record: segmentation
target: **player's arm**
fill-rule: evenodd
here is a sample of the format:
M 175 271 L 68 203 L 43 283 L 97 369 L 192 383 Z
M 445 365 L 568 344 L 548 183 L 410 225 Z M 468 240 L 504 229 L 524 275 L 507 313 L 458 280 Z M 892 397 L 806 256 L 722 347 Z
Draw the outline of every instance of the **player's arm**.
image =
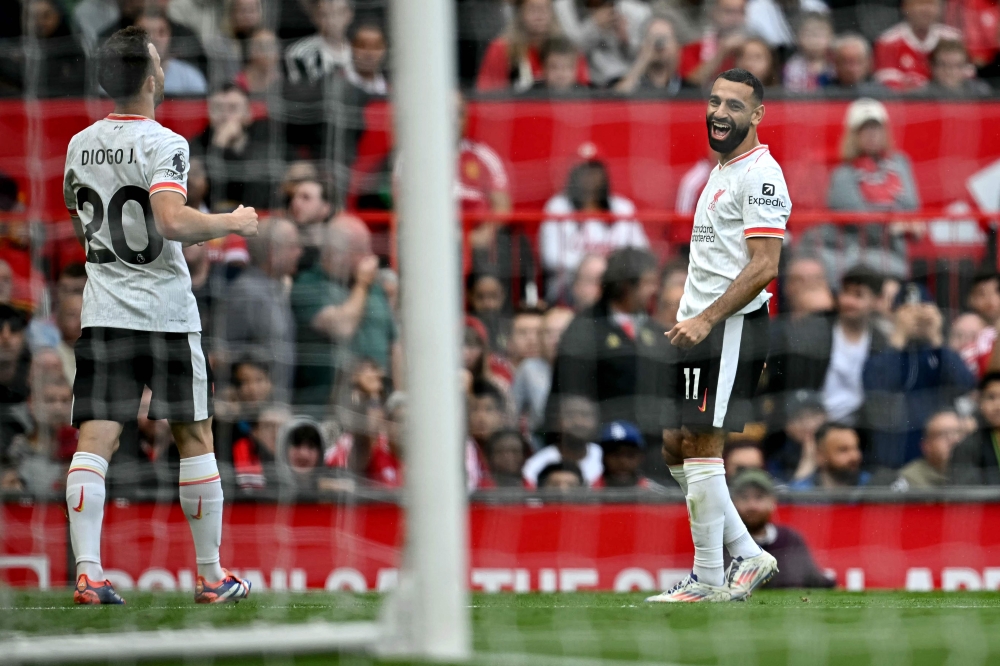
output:
M 254 209 L 241 206 L 231 213 L 223 214 L 206 214 L 186 206 L 184 196 L 174 191 L 161 191 L 150 194 L 150 202 L 157 230 L 164 238 L 185 243 L 198 243 L 233 234 L 244 236 L 256 236 L 258 219 Z
M 746 306 L 773 280 L 778 276 L 779 261 L 783 240 L 779 238 L 767 237 L 752 237 L 746 239 L 750 261 L 731 284 L 724 294 L 697 317 L 676 324 L 667 334 L 672 344 L 682 348 L 690 348 L 702 341 L 716 324 L 731 316 Z

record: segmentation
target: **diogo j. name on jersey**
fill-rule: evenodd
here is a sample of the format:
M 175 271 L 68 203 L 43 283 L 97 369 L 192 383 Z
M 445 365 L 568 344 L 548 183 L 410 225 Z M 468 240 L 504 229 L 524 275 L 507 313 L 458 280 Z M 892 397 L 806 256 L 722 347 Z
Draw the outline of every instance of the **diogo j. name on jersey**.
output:
M 88 279 L 83 298 L 82 326 L 176 333 L 201 331 L 200 320 L 180 242 L 165 239 L 157 232 L 149 197 L 159 192 L 176 192 L 185 197 L 190 154 L 186 140 L 153 120 L 140 116 L 112 114 L 75 135 L 69 143 L 64 179 L 64 200 L 72 216 L 78 217 L 86 239 Z

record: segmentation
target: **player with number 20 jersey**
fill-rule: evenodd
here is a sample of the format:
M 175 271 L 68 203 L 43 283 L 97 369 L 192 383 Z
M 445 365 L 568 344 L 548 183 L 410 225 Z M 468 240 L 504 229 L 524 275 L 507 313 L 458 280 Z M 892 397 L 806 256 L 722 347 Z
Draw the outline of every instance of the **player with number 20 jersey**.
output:
M 157 192 L 174 192 L 187 199 L 188 141 L 153 120 L 143 116 L 111 114 L 71 138 L 67 152 L 63 192 L 70 215 L 79 217 L 86 235 L 88 276 L 81 318 L 83 327 L 109 327 L 145 331 L 176 332 L 200 332 L 200 319 L 180 241 L 164 239 L 156 229 L 150 201 Z
M 115 112 L 72 137 L 67 152 L 64 185 L 65 202 L 86 252 L 88 280 L 83 295 L 82 333 L 75 346 L 77 369 L 73 389 L 73 423 L 80 428 L 79 443 L 67 476 L 66 500 L 78 578 L 73 600 L 79 604 L 124 604 L 109 581 L 104 579 L 100 550 L 105 494 L 105 477 L 124 422 L 136 419 L 144 390 L 151 391 L 149 419 L 168 419 L 180 456 L 180 501 L 193 535 L 198 573 L 194 600 L 199 603 L 235 602 L 249 595 L 251 585 L 220 566 L 223 496 L 212 436 L 213 377 L 202 345 L 200 319 L 182 249 L 184 243 L 198 243 L 233 233 L 248 236 L 257 234 L 257 213 L 241 206 L 231 214 L 207 215 L 185 206 L 188 168 L 188 142 L 154 120 L 155 107 L 162 101 L 164 76 L 157 51 L 144 31 L 133 26 L 113 34 L 97 53 L 98 81 L 115 101 Z

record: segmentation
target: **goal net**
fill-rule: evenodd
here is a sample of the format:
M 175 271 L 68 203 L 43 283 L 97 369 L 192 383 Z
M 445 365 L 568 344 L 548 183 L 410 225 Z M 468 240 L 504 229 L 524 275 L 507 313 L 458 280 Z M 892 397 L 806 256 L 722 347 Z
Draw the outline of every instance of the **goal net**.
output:
M 706 87 L 691 83 L 726 7 L 767 29 L 744 3 L 542 0 L 158 0 L 154 2 L 23 0 L 0 23 L 0 505 L 0 651 L 3 663 L 148 662 L 448 661 L 494 664 L 737 663 L 995 663 L 1000 657 L 1000 558 L 994 526 L 1000 521 L 1000 401 L 996 224 L 1000 202 L 1000 106 L 969 78 L 976 99 L 946 99 L 929 88 L 904 98 L 879 88 L 794 87 L 799 23 L 836 31 L 835 51 L 889 28 L 857 7 L 835 9 L 832 24 L 812 14 L 782 18 L 792 41 L 741 40 L 739 63 L 771 58 L 759 136 L 782 169 L 792 204 L 778 277 L 769 287 L 770 350 L 744 432 L 728 434 L 722 455 L 732 500 L 756 542 L 777 556 L 781 573 L 746 603 L 670 606 L 644 603 L 690 574 L 694 553 L 686 499 L 661 454 L 665 333 L 676 324 L 692 243 L 716 243 L 715 227 L 694 220 L 696 207 L 736 206 L 735 193 L 707 187 L 718 160 L 705 139 Z M 67 217 L 62 187 L 67 144 L 75 134 L 115 110 L 97 82 L 96 49 L 114 30 L 134 24 L 147 30 L 163 61 L 165 96 L 155 120 L 188 140 L 187 205 L 213 214 L 253 205 L 261 219 L 258 238 L 229 237 L 183 248 L 215 382 L 214 447 L 226 495 L 221 564 L 253 585 L 250 599 L 225 607 L 194 605 L 198 574 L 188 518 L 178 501 L 179 456 L 168 423 L 149 419 L 150 391 L 123 430 L 107 475 L 101 553 L 104 575 L 128 603 L 123 609 L 73 606 L 75 567 L 64 481 L 79 435 L 69 421 L 88 260 Z M 628 289 L 642 292 L 630 313 L 608 303 Z M 134 249 L 149 241 L 147 230 L 125 226 L 124 242 Z M 99 149 L 88 156 L 99 166 L 119 158 Z M 708 378 L 687 376 L 689 396 Z

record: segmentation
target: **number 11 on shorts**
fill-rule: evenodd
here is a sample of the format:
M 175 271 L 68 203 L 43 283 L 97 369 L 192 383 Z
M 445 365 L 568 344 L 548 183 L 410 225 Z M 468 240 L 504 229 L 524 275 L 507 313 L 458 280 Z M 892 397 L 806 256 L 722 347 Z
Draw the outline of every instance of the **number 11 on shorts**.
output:
M 698 399 L 701 368 L 689 368 L 685 367 L 684 369 L 686 399 Z M 692 385 L 692 374 L 693 376 L 693 388 Z

